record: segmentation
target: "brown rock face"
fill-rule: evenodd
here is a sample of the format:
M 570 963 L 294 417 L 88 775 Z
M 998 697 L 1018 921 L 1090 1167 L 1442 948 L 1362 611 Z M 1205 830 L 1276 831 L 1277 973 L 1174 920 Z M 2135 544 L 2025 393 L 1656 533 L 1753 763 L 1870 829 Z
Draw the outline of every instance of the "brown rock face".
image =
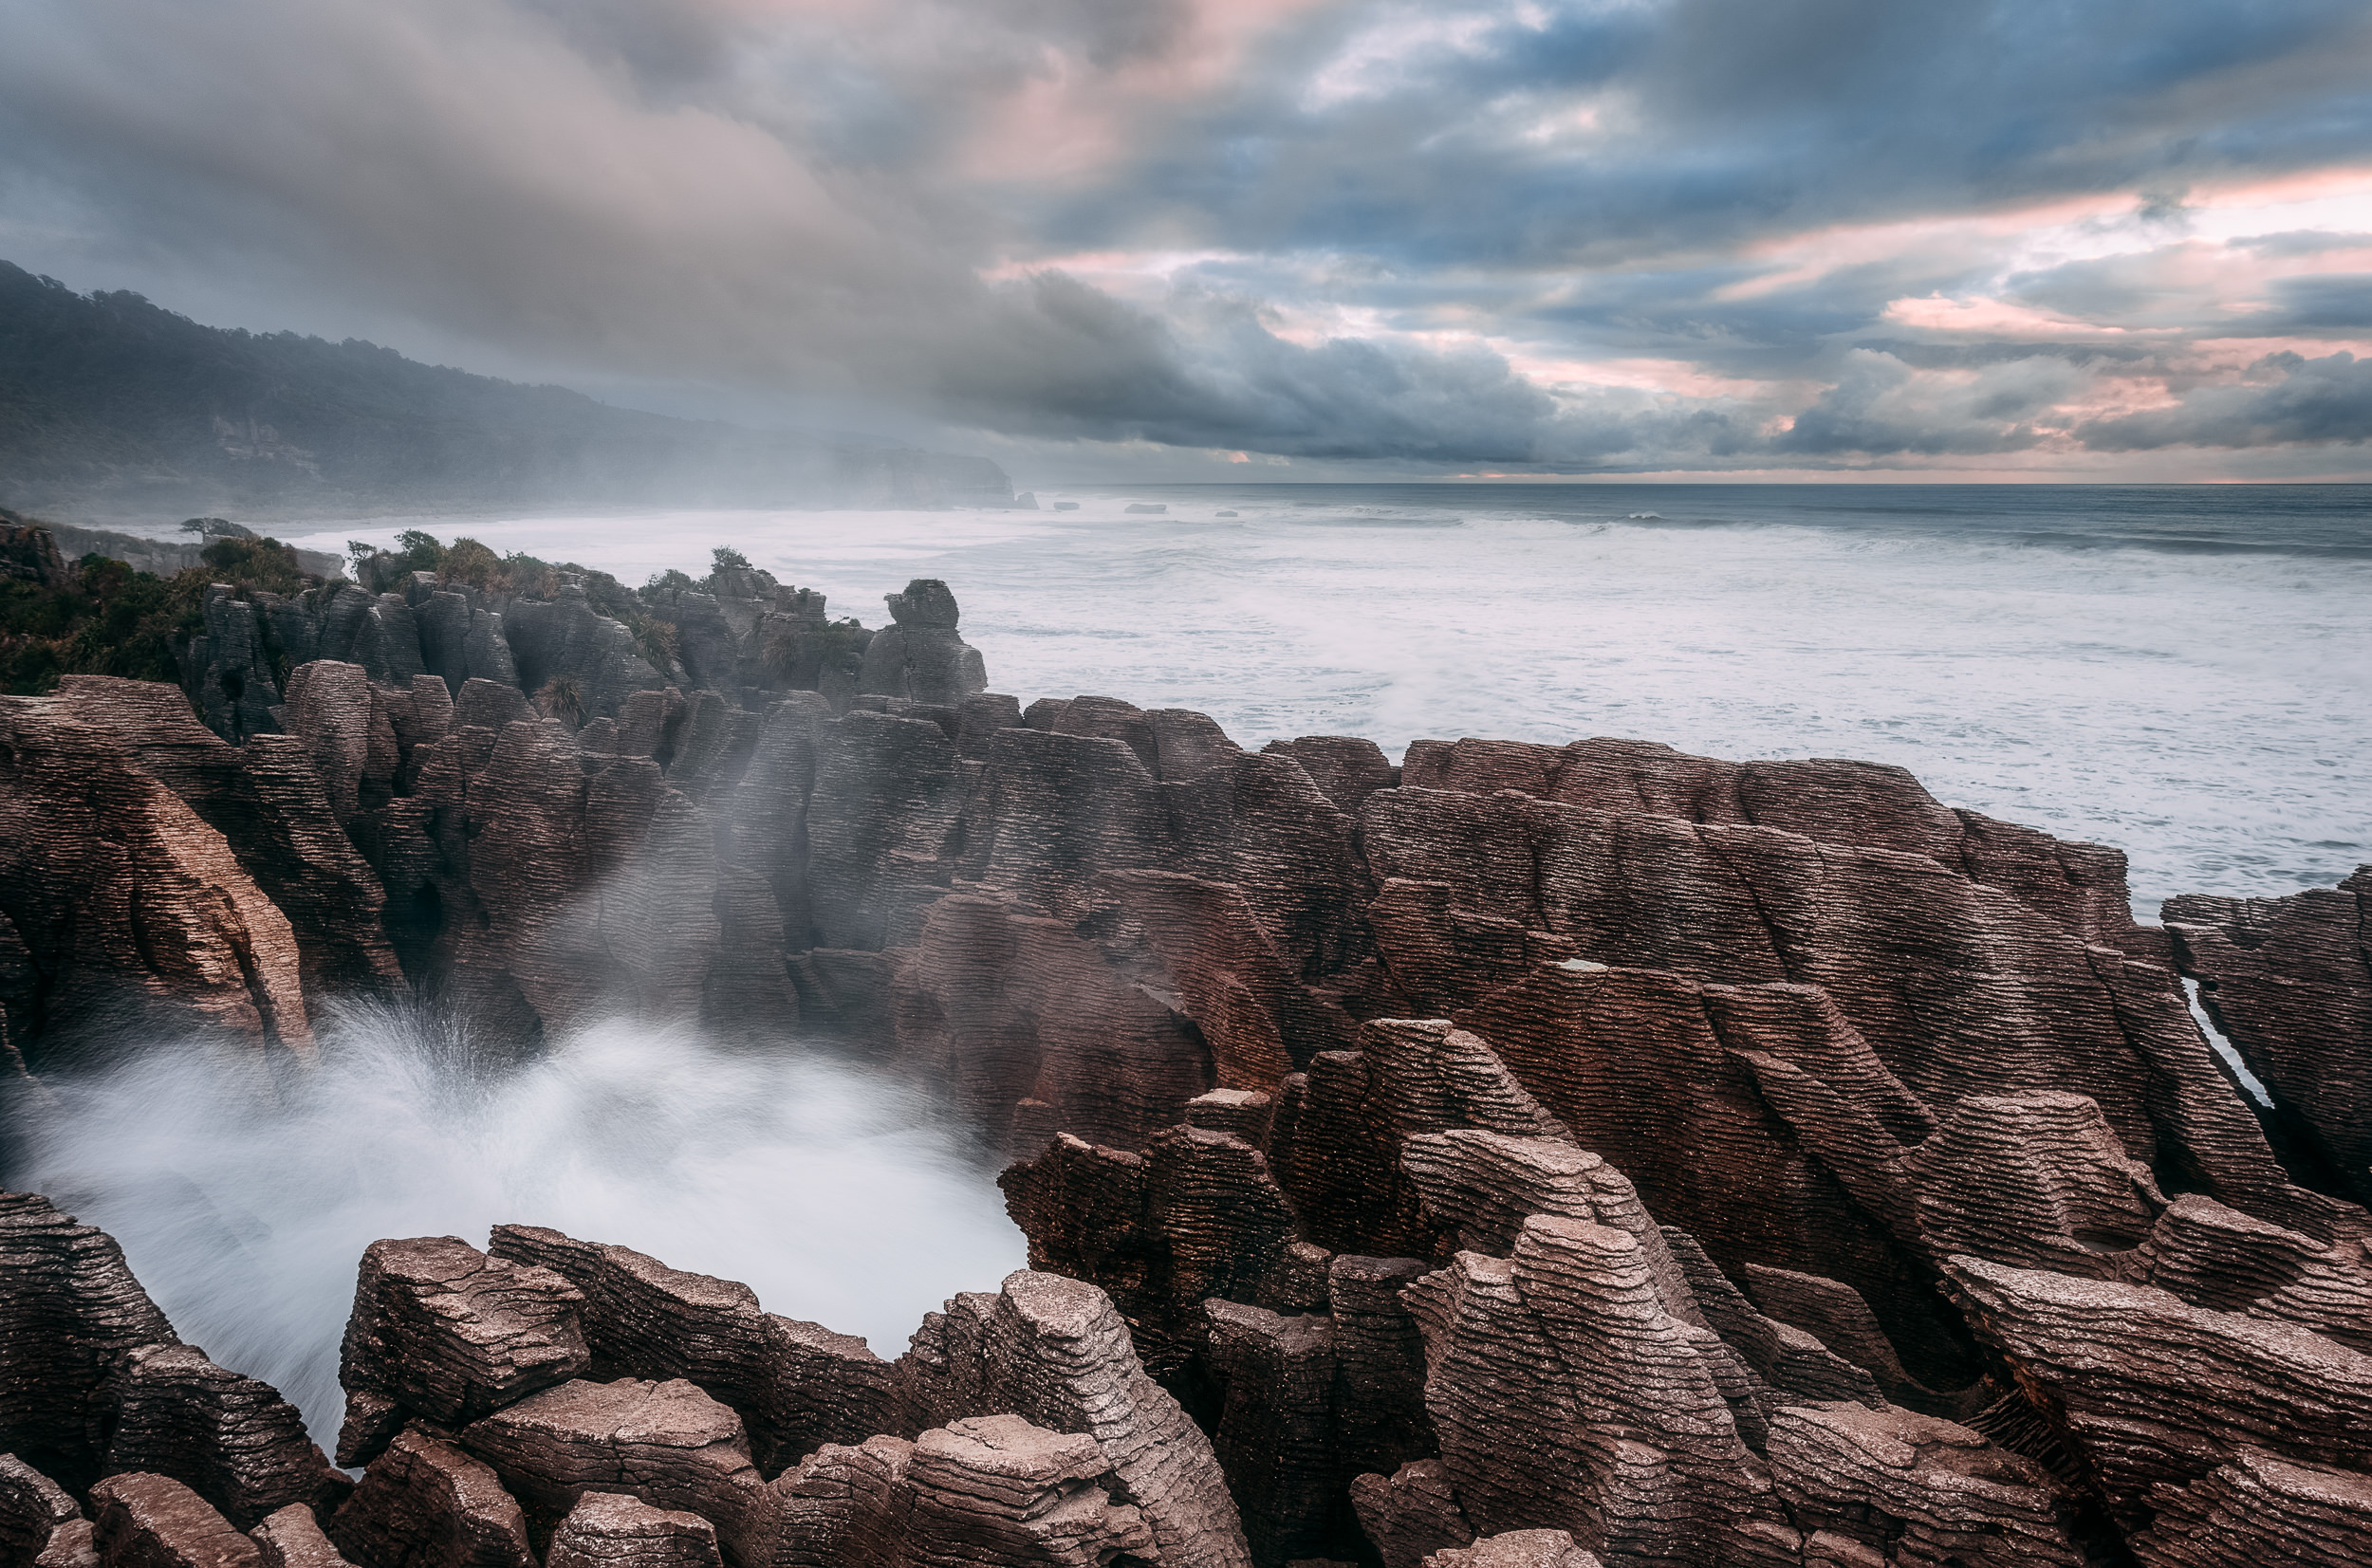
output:
M 917 1565 L 1006 1564 L 1090 1565 L 1164 1560 L 1139 1508 L 1115 1504 L 1097 1483 L 1108 1473 L 1105 1456 L 1091 1436 L 1050 1432 L 1013 1415 L 968 1418 L 921 1434 L 914 1445 L 906 1477 L 911 1493 L 906 1560 Z
M 2251 1451 L 2295 1463 L 2335 1466 L 2354 1473 L 2372 1469 L 2372 1357 L 2294 1325 L 2194 1307 L 2162 1290 L 1955 1259 L 1951 1278 L 1974 1326 L 2007 1356 L 2024 1388 L 2082 1453 L 2111 1512 L 2129 1531 L 2148 1525 L 2157 1488 L 2191 1488 Z
M 1872 1561 L 1992 1568 L 2077 1568 L 2085 1560 L 2067 1537 L 2067 1502 L 2042 1467 L 1994 1447 L 1978 1433 L 1947 1421 L 1898 1410 L 1872 1411 L 1859 1405 L 1818 1404 L 1783 1408 L 1771 1420 L 1769 1455 L 1776 1486 L 1794 1523 L 1806 1532 L 1805 1560 Z
M 262 1568 L 338 1568 L 345 1561 L 321 1527 L 312 1509 L 293 1503 L 268 1516 L 250 1532 L 259 1553 Z
M 93 1541 L 101 1568 L 261 1568 L 257 1546 L 186 1485 L 164 1476 L 127 1473 L 97 1483 L 90 1493 L 94 1513 Z
M 653 1507 L 626 1495 L 595 1492 L 584 1495 L 563 1521 L 554 1535 L 546 1560 L 547 1568 L 720 1568 L 715 1528 L 698 1515 Z
M 1427 1401 L 1447 1471 L 1469 1521 L 1479 1534 L 1529 1528 L 1565 1528 L 1613 1563 L 1639 1559 L 1791 1562 L 1798 1543 L 1762 1462 L 1747 1444 L 1733 1399 L 1737 1375 L 1717 1337 L 1674 1319 L 1663 1307 L 1652 1268 L 1632 1236 L 1602 1226 L 1542 1216 L 1528 1221 L 1511 1260 L 1467 1253 L 1411 1289 L 1428 1353 Z M 1493 1398 L 1494 1369 L 1511 1361 L 1531 1370 L 1522 1397 Z
M 2242 1450 L 2235 1459 L 2187 1488 L 2163 1487 L 2153 1495 L 2159 1512 L 2152 1527 L 2132 1540 L 2134 1554 L 2148 1568 L 2207 1568 L 2212 1565 L 2280 1562 L 2305 1568 L 2337 1568 L 2363 1561 L 2367 1541 L 2372 1541 L 2372 1485 L 2363 1475 L 2315 1465 L 2291 1464 L 2253 1450 Z
M 86 1568 L 96 1560 L 90 1526 L 73 1499 L 52 1480 L 12 1454 L 0 1454 L 0 1554 L 11 1568 Z
M 592 1378 L 686 1379 L 738 1412 L 749 1430 L 753 1461 L 769 1476 L 825 1443 L 854 1443 L 896 1426 L 892 1371 L 860 1340 L 813 1324 L 763 1312 L 747 1285 L 678 1271 L 625 1247 L 580 1242 L 547 1229 L 505 1225 L 492 1233 L 493 1257 L 563 1278 L 583 1295 L 581 1313 Z
M 1234 1568 L 1251 1563 L 1238 1517 L 1210 1443 L 1173 1398 L 1148 1377 L 1130 1348 L 1127 1329 L 1105 1294 L 1090 1285 L 1047 1274 L 1016 1272 L 996 1295 L 962 1295 L 927 1319 L 899 1366 L 916 1425 L 939 1427 L 979 1413 L 1012 1413 L 1052 1431 L 1088 1435 L 1140 1513 L 1165 1564 Z
M 345 1558 L 363 1568 L 534 1568 L 524 1513 L 489 1467 L 416 1429 L 400 1432 L 367 1468 L 361 1484 L 329 1522 L 326 1534 Z
M 378 877 L 345 833 L 325 791 L 313 756 L 299 738 L 276 733 L 254 735 L 242 749 L 228 745 L 194 717 L 180 692 L 168 685 L 76 674 L 62 679 L 55 704 L 76 721 L 107 730 L 134 753 L 139 766 L 223 835 L 242 868 L 287 918 L 297 942 L 302 976 L 309 1001 L 343 995 L 395 995 L 407 988 L 381 920 L 385 895 Z
M 0 910 L 33 984 L 14 993 L 8 1029 L 16 1041 L 213 1028 L 296 1047 L 309 1047 L 298 950 L 288 921 L 240 867 L 223 836 L 145 772 L 112 734 L 68 717 L 52 699 L 0 698 Z
M 2201 981 L 2201 1002 L 2283 1113 L 2278 1123 L 2325 1187 L 2362 1202 L 2372 1201 L 2372 867 L 2366 865 L 2333 889 L 2313 889 L 2279 899 L 2234 899 L 2190 895 L 2168 900 L 2163 913 L 2183 972 Z
M 1562 1530 L 1532 1530 L 1503 1533 L 1468 1546 L 1444 1549 L 1424 1559 L 1429 1568 L 1600 1568 L 1599 1559 L 1577 1545 L 1570 1535 Z
M 737 1415 L 687 1381 L 645 1382 L 628 1378 L 606 1384 L 574 1381 L 540 1392 L 470 1426 L 459 1438 L 465 1449 L 491 1467 L 525 1507 L 531 1540 L 547 1540 L 583 1496 L 591 1491 L 622 1491 L 657 1508 L 694 1513 L 714 1523 L 726 1558 L 738 1566 L 769 1562 L 772 1519 Z
M 71 1484 L 84 1485 L 101 1472 L 87 1424 L 89 1406 L 115 1366 L 139 1348 L 177 1341 L 171 1325 L 130 1273 L 119 1245 L 102 1230 L 76 1224 L 37 1194 L 0 1193 L 0 1448 Z
M 101 1466 L 110 1473 L 147 1472 L 172 1477 L 195 1490 L 238 1526 L 251 1527 L 269 1514 L 294 1503 L 324 1510 L 343 1494 L 345 1484 L 306 1434 L 298 1411 L 268 1385 L 215 1365 L 197 1347 L 176 1344 L 142 1347 L 126 1354 L 99 1393 L 94 1429 L 102 1436 Z
M 455 1237 L 375 1242 L 363 1254 L 354 1308 L 342 1347 L 340 1380 L 348 1396 L 348 1415 L 337 1456 L 342 1466 L 366 1465 L 410 1415 L 420 1415 L 449 1428 L 465 1425 L 528 1393 L 580 1376 L 591 1362 L 578 1318 L 584 1293 L 553 1271 L 490 1257 Z

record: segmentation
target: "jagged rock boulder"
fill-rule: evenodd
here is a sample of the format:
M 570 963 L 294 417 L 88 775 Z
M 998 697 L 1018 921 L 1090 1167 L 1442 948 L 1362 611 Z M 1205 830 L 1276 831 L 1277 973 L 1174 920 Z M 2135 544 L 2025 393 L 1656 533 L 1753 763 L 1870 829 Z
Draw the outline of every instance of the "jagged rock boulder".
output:
M 736 1411 L 747 1426 L 753 1460 L 769 1477 L 825 1443 L 857 1443 L 898 1425 L 892 1369 L 857 1338 L 762 1311 L 752 1291 L 737 1282 L 679 1271 L 627 1247 L 582 1242 L 538 1227 L 502 1226 L 491 1238 L 493 1257 L 563 1278 L 582 1293 L 581 1319 L 593 1380 L 685 1378 Z
M 486 1255 L 455 1237 L 375 1242 L 362 1255 L 355 1302 L 342 1345 L 340 1381 L 347 1395 L 346 1414 L 337 1451 L 342 1466 L 366 1465 L 411 1415 L 450 1427 L 460 1427 L 534 1391 L 582 1375 L 592 1361 L 578 1319 L 584 1293 L 553 1271 Z
M 369 1465 L 358 1487 L 330 1519 L 325 1531 L 344 1558 L 362 1568 L 536 1568 L 523 1511 L 490 1467 L 416 1429 L 403 1431 Z
M 1569 1534 L 1561 1530 L 1529 1530 L 1499 1534 L 1467 1546 L 1448 1548 L 1423 1559 L 1429 1568 L 1602 1568 L 1598 1558 L 1576 1544 Z
M 2162 1486 L 2151 1494 L 2156 1515 L 2152 1526 L 2131 1539 L 2132 1551 L 2144 1568 L 2223 1568 L 2227 1565 L 2283 1563 L 2300 1568 L 2344 1568 L 2363 1562 L 2372 1551 L 2372 1477 L 2318 1465 L 2290 1463 L 2244 1448 L 2233 1460 L 2188 1487 Z
M 982 656 L 956 635 L 959 613 L 953 592 L 939 580 L 914 580 L 903 592 L 885 596 L 895 624 L 873 635 L 865 649 L 858 685 L 859 692 L 877 693 L 923 703 L 954 705 L 988 688 Z
M 297 944 L 287 920 L 239 865 L 223 836 L 143 770 L 114 735 L 70 718 L 50 699 L 0 698 L 0 950 L 25 979 L 7 987 L 9 1035 L 24 1049 L 49 1035 L 122 1038 L 122 1031 L 223 1030 L 294 1048 L 310 1047 Z
M 262 1568 L 351 1568 L 323 1530 L 312 1508 L 292 1503 L 268 1516 L 250 1532 L 259 1554 Z
M 715 1530 L 708 1521 L 691 1513 L 655 1507 L 624 1495 L 592 1492 L 580 1499 L 554 1533 L 545 1568 L 721 1568 Z
M 78 722 L 108 730 L 136 756 L 139 766 L 223 835 L 237 862 L 288 921 L 298 947 L 300 972 L 310 1006 L 338 996 L 398 995 L 408 989 L 380 918 L 386 898 L 380 883 L 332 809 L 312 755 L 299 737 L 274 733 L 254 736 L 243 748 L 229 746 L 192 714 L 179 692 L 168 685 L 91 675 L 63 677 L 55 700 L 58 709 Z
M 294 1503 L 324 1510 L 342 1497 L 346 1485 L 307 1435 L 299 1411 L 269 1385 L 214 1364 L 195 1346 L 168 1344 L 140 1347 L 124 1355 L 94 1397 L 91 1419 L 102 1468 L 111 1473 L 144 1472 L 169 1476 L 192 1487 L 239 1527 L 251 1527 L 269 1514 Z
M 530 1540 L 546 1542 L 586 1492 L 617 1490 L 660 1509 L 693 1513 L 713 1523 L 726 1558 L 739 1568 L 758 1568 L 770 1560 L 772 1516 L 737 1415 L 686 1380 L 649 1382 L 628 1378 L 610 1383 L 571 1381 L 528 1396 L 466 1428 L 458 1440 L 469 1452 L 491 1467 L 525 1508 Z
M 90 1405 L 118 1364 L 141 1347 L 176 1342 L 173 1328 L 130 1272 L 119 1245 L 102 1230 L 77 1224 L 36 1193 L 0 1193 L 0 1449 L 79 1488 L 101 1473 L 88 1425 Z
M 2074 1504 L 2041 1466 L 1995 1447 L 1977 1432 L 1937 1418 L 1899 1410 L 1870 1410 L 1857 1404 L 1829 1403 L 1782 1408 L 1771 1418 L 1768 1451 L 1775 1483 L 1793 1522 L 1806 1533 L 1805 1560 L 1928 1568 L 2081 1568 L 2085 1559 L 2067 1533 Z
M 1774 1492 L 1769 1470 L 1745 1439 L 1763 1423 L 1736 1362 L 1714 1334 L 1676 1319 L 1665 1310 L 1652 1267 L 1631 1234 L 1585 1222 L 1540 1216 L 1527 1222 L 1511 1259 L 1460 1253 L 1449 1268 L 1424 1278 L 1408 1293 L 1428 1344 L 1427 1404 L 1441 1443 L 1441 1460 L 1468 1521 L 1480 1535 L 1540 1528 L 1567 1530 L 1612 1564 L 1652 1560 L 1794 1563 L 1800 1540 Z
M 2162 1289 L 2003 1266 L 1962 1257 L 1950 1264 L 1953 1285 L 1976 1330 L 2010 1361 L 2022 1394 L 2080 1451 L 2112 1518 L 2131 1533 L 2150 1527 L 2159 1487 L 2188 1488 L 2252 1450 L 2279 1460 L 2372 1472 L 2372 1357 L 2302 1328 L 2189 1305 Z
M 1475 1537 L 1458 1503 L 1455 1488 L 1439 1459 L 1418 1459 L 1404 1464 L 1390 1474 L 1364 1473 L 1352 1484 L 1349 1494 L 1362 1529 L 1381 1558 L 1384 1568 L 1418 1568 L 1420 1563 L 1437 1560 L 1439 1553 L 1471 1544 Z
M 90 1489 L 94 1517 L 93 1540 L 100 1568 L 260 1568 L 260 1556 L 254 1543 L 189 1487 L 166 1476 L 135 1473 L 108 1477 Z
M 639 655 L 632 635 L 621 625 L 592 608 L 581 584 L 564 582 L 549 600 L 512 600 L 503 614 L 502 630 L 512 655 L 521 688 L 532 696 L 550 688 L 571 711 L 585 719 L 614 715 L 630 692 L 663 689 L 666 679 Z
M 966 1418 L 920 1435 L 914 1445 L 905 1479 L 911 1494 L 905 1560 L 918 1568 L 974 1564 L 1061 1565 L 1066 1568 L 1162 1560 L 1140 1509 L 1115 1503 L 1100 1484 L 1109 1475 L 1109 1463 L 1095 1440 L 1085 1434 L 1051 1432 L 1012 1415 Z
M 1174 1399 L 1148 1377 L 1131 1349 L 1127 1327 L 1102 1290 L 1079 1282 L 1025 1270 L 1008 1277 L 998 1294 L 964 1294 L 926 1318 L 899 1369 L 917 1426 L 945 1426 L 972 1415 L 1011 1413 L 1053 1431 L 1091 1436 L 1154 1538 L 1162 1563 L 1187 1568 L 1248 1568 L 1251 1561 L 1237 1512 L 1209 1442 Z
M 13 1454 L 0 1454 L 0 1556 L 9 1568 L 90 1568 L 96 1561 L 90 1524 L 72 1497 L 48 1477 Z

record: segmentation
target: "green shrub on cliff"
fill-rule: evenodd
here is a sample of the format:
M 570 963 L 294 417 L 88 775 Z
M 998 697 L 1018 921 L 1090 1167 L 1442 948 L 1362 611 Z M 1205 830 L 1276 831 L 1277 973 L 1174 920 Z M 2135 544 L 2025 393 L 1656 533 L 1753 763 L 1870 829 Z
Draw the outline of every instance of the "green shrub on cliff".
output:
M 67 673 L 94 673 L 146 680 L 178 681 L 178 672 L 171 652 L 172 640 L 199 627 L 202 588 L 213 578 L 205 568 L 194 568 L 168 580 L 139 572 L 122 563 L 93 554 L 82 558 L 74 585 L 60 588 L 19 580 L 0 581 L 0 691 L 18 695 L 46 694 Z

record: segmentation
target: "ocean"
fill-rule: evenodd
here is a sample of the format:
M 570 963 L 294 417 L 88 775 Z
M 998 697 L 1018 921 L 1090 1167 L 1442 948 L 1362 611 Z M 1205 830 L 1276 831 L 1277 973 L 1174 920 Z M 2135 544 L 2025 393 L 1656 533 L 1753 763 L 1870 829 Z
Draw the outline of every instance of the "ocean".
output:
M 2343 877 L 2372 852 L 2372 486 L 1193 485 L 1038 490 L 1041 510 L 693 512 L 455 521 L 398 519 L 279 531 L 327 550 L 413 526 L 604 569 L 633 581 L 671 565 L 700 574 L 713 545 L 732 544 L 783 579 L 829 593 L 836 612 L 882 622 L 881 596 L 917 576 L 948 580 L 996 689 L 1030 698 L 1093 692 L 1208 712 L 1246 747 L 1304 733 L 1363 734 L 1396 757 L 1412 738 L 1478 735 L 1559 744 L 1590 734 L 1637 737 L 1731 759 L 1837 755 L 1905 766 L 1945 802 L 2127 851 L 2140 917 L 2177 891 L 2272 896 Z

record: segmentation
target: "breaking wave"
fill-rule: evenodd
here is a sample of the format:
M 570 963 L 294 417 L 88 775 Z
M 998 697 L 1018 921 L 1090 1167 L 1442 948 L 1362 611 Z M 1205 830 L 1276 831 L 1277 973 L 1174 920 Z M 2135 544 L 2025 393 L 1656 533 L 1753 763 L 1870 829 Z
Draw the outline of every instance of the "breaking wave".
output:
M 532 1223 L 643 1250 L 675 1266 L 747 1282 L 768 1309 L 865 1337 L 894 1356 L 923 1315 L 958 1290 L 990 1288 L 1025 1260 L 1023 1239 L 1005 1215 L 991 1163 L 926 1098 L 860 1067 L 801 1050 L 726 1049 L 692 1029 L 610 1020 L 578 1031 L 542 1058 L 520 1065 L 483 1046 L 461 1023 L 413 1008 L 345 1010 L 327 1028 L 314 1066 L 273 1065 L 252 1049 L 197 1044 L 156 1048 L 91 1075 L 51 1080 L 37 1103 L 20 1104 L 9 1187 L 46 1193 L 60 1208 L 111 1232 L 180 1336 L 224 1365 L 272 1383 L 301 1408 L 316 1438 L 330 1447 L 343 1408 L 336 1360 L 361 1250 L 379 1238 L 455 1234 L 482 1246 L 495 1223 Z

